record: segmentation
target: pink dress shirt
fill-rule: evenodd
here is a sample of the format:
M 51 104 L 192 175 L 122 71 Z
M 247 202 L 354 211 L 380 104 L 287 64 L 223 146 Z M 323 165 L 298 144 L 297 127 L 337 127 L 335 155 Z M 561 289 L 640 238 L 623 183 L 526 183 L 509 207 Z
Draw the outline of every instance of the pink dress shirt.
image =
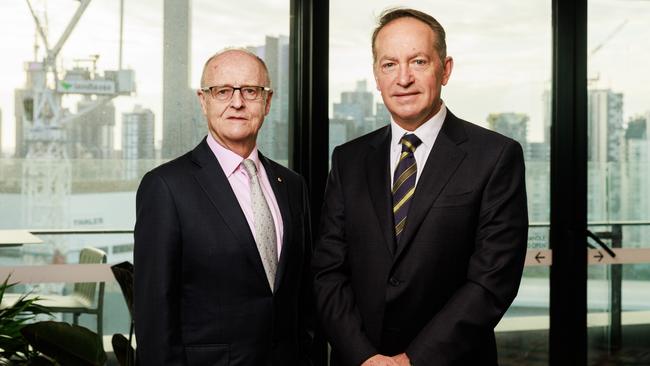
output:
M 244 158 L 229 150 L 218 143 L 210 133 L 207 134 L 207 142 L 210 148 L 216 157 L 231 186 L 233 191 L 244 214 L 251 231 L 255 237 L 255 229 L 251 202 L 250 183 L 248 175 L 242 163 Z M 281 252 L 283 233 L 283 223 L 281 213 L 264 167 L 260 161 L 257 148 L 255 147 L 247 158 L 253 160 L 257 168 L 259 180 L 265 197 L 274 221 L 276 235 L 278 260 Z

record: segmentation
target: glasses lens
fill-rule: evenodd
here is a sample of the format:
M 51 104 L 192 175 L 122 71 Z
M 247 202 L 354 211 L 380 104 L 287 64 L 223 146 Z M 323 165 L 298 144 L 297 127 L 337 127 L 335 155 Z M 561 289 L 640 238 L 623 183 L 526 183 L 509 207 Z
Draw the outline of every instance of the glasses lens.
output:
M 215 99 L 222 101 L 229 100 L 232 96 L 234 91 L 233 87 L 224 86 L 222 87 L 215 87 L 210 90 L 212 90 L 212 94 Z
M 261 89 L 260 87 L 252 86 L 245 86 L 247 87 L 242 87 L 240 91 L 241 91 L 242 97 L 247 100 L 258 100 L 261 94 Z

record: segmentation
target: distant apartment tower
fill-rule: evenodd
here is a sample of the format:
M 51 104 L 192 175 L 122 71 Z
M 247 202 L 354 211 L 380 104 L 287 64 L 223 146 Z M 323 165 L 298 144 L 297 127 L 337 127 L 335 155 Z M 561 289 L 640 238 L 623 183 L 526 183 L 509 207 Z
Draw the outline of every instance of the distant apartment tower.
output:
M 334 103 L 334 114 L 339 116 L 360 118 L 359 119 L 373 116 L 373 100 L 374 98 L 372 92 L 367 90 L 367 80 L 360 80 L 356 82 L 356 87 L 354 91 L 343 91 L 341 94 L 341 103 Z
M 391 116 L 388 110 L 384 104 L 380 102 L 376 103 L 375 125 L 375 129 L 378 129 L 387 125 L 390 124 L 391 118 Z
M 624 136 L 624 150 L 623 159 L 621 163 L 621 193 L 622 201 L 621 205 L 622 219 L 634 221 L 648 221 L 650 217 L 650 135 L 648 131 L 650 120 L 650 111 L 644 115 L 638 115 L 628 120 Z M 650 227 L 645 226 L 626 227 L 625 240 L 627 246 L 638 246 L 645 245 L 650 235 Z
M 623 94 L 613 92 L 609 89 L 593 89 L 588 91 L 588 131 L 589 139 L 588 160 L 596 162 L 611 162 L 620 160 L 622 153 L 623 125 Z
M 623 158 L 623 142 L 624 138 L 623 119 L 623 94 L 614 92 L 610 89 L 590 89 L 588 93 L 588 171 L 588 214 L 591 220 L 595 221 L 602 220 L 618 220 L 623 219 L 623 173 L 621 162 Z
M 151 165 L 147 162 L 142 160 L 155 159 L 154 139 L 155 129 L 155 117 L 153 112 L 149 109 L 144 109 L 140 105 L 136 105 L 132 112 L 122 113 L 122 157 L 125 161 L 126 166 L 124 171 L 125 179 L 136 179 L 140 177 L 140 167 L 147 167 Z
M 545 89 L 542 95 L 543 123 L 543 142 L 544 142 L 550 145 L 551 137 L 552 112 L 552 98 L 550 89 Z
M 288 110 L 289 106 L 289 37 L 281 35 L 277 37 L 265 36 L 265 45 L 248 47 L 248 50 L 254 53 L 264 60 L 269 72 L 273 94 L 270 112 L 266 117 L 257 139 L 257 145 L 261 152 L 275 160 L 286 165 L 288 164 L 289 118 Z
M 648 126 L 650 115 L 649 113 L 643 116 L 637 116 L 632 118 L 628 121 L 624 136 L 625 136 L 624 153 L 624 160 L 630 162 L 639 162 L 650 163 L 650 151 L 649 147 L 650 139 L 648 135 Z
M 136 105 L 132 112 L 127 112 L 122 114 L 122 158 L 131 160 L 138 159 L 155 159 L 154 141 L 155 125 L 155 118 L 154 114 L 150 109 L 146 109 L 139 105 Z
M 348 140 L 370 132 L 375 129 L 376 124 L 376 120 L 373 114 L 373 100 L 374 98 L 373 93 L 367 90 L 367 80 L 361 80 L 356 82 L 356 89 L 353 91 L 346 91 L 342 92 L 340 98 L 342 102 L 333 104 L 333 113 L 334 119 L 345 120 L 349 120 L 352 128 L 348 130 Z
M 333 118 L 329 120 L 329 136 L 328 140 L 329 144 L 328 151 L 328 157 L 330 157 L 335 147 L 340 145 L 344 143 L 349 140 L 349 132 L 351 124 L 349 120 L 337 118 Z
M 27 131 L 26 120 L 31 120 L 33 116 L 25 116 L 25 110 L 24 103 L 27 101 L 34 101 L 30 98 L 24 98 L 31 93 L 26 89 L 14 89 L 14 106 L 15 128 L 15 152 L 14 156 L 17 158 L 22 158 L 26 156 L 27 152 L 26 135 Z
M 535 161 L 550 162 L 550 144 L 547 142 L 528 142 L 526 145 L 526 150 L 524 151 L 525 155 L 525 160 L 530 161 Z
M 83 158 L 106 159 L 113 158 L 114 148 L 115 107 L 111 101 L 92 109 L 88 113 L 83 113 L 84 110 L 94 105 L 96 101 L 89 99 L 85 99 L 78 102 L 77 106 L 78 116 L 68 122 L 65 126 L 68 148 L 68 157 L 75 159 Z
M 487 119 L 488 127 L 492 130 L 511 138 L 517 141 L 521 144 L 524 151 L 527 151 L 527 130 L 529 118 L 528 115 L 521 113 L 514 113 L 509 112 L 505 113 L 495 113 L 488 115 Z
M 162 158 L 172 158 L 182 155 L 194 146 L 196 138 L 195 124 L 193 122 L 193 108 L 192 103 L 197 103 L 196 98 L 191 98 L 190 87 L 191 17 L 191 1 L 164 0 L 163 59 L 163 125 Z

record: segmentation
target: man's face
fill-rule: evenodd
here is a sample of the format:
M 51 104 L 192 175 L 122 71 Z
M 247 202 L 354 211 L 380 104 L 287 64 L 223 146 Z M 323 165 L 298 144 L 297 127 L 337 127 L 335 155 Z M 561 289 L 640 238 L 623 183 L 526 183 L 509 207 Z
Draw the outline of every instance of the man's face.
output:
M 235 150 L 232 146 L 254 146 L 258 132 L 262 125 L 264 118 L 269 112 L 272 93 L 263 92 L 260 100 L 245 100 L 242 96 L 241 92 L 236 90 L 233 94 L 231 99 L 223 101 L 216 100 L 209 92 L 198 91 L 199 97 L 203 112 L 207 118 L 209 131 L 216 140 L 230 150 Z M 252 56 L 241 51 L 234 50 L 225 52 L 211 61 L 205 71 L 205 87 L 226 85 L 235 87 L 248 86 L 269 86 L 262 65 Z
M 375 41 L 376 61 L 373 69 L 378 89 L 381 93 L 385 104 L 394 119 L 399 125 L 408 130 L 413 130 L 433 116 L 439 110 L 441 102 L 440 96 L 441 86 L 447 84 L 453 65 L 452 59 L 448 57 L 442 62 L 435 48 L 435 35 L 429 26 L 415 18 L 405 17 L 394 20 L 381 29 Z

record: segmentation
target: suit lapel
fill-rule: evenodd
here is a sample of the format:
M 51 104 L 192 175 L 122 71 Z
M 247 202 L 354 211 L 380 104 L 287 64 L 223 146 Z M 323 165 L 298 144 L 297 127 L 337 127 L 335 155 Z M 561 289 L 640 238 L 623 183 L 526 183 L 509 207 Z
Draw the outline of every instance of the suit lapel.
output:
M 369 191 L 376 215 L 378 219 L 382 233 L 384 237 L 387 251 L 393 256 L 394 241 L 393 220 L 391 207 L 390 170 L 390 126 L 386 126 L 384 133 L 378 134 L 377 139 L 370 144 L 375 148 L 367 155 L 366 162 L 366 168 Z
M 196 180 L 208 197 L 223 220 L 232 232 L 237 241 L 244 244 L 244 249 L 249 256 L 259 276 L 268 284 L 264 269 L 253 235 L 249 227 L 244 214 L 228 181 L 218 161 L 210 149 L 205 139 L 192 151 L 192 158 L 201 168 L 194 175 Z
M 442 128 L 427 159 L 425 166 L 418 181 L 415 192 L 411 201 L 407 218 L 406 226 L 402 234 L 395 258 L 395 262 L 411 243 L 431 206 L 460 164 L 464 158 L 466 153 L 456 145 L 467 139 L 465 132 L 458 120 L 451 112 L 447 110 L 447 115 Z
M 278 289 L 285 272 L 289 255 L 291 250 L 289 247 L 293 241 L 292 238 L 292 218 L 290 213 L 289 198 L 285 180 L 287 178 L 278 175 L 276 170 L 272 166 L 268 159 L 258 152 L 261 161 L 264 167 L 281 213 L 283 224 L 283 236 L 281 250 L 274 285 L 274 294 Z

